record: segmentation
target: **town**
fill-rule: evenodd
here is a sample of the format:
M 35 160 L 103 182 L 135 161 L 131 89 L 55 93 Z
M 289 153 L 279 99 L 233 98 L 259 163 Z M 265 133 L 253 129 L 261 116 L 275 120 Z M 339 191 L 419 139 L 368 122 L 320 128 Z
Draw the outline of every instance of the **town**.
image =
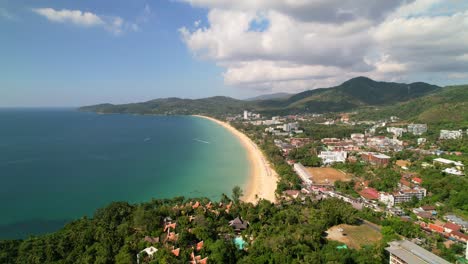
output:
M 430 252 L 435 252 L 439 255 L 450 255 L 459 263 L 467 263 L 468 250 L 462 250 L 468 242 L 468 221 L 466 221 L 468 196 L 466 185 L 464 165 L 468 160 L 466 150 L 454 148 L 455 143 L 462 141 L 462 146 L 466 146 L 468 131 L 465 126 L 455 129 L 440 127 L 432 127 L 426 124 L 406 122 L 393 115 L 378 121 L 353 119 L 354 113 L 324 114 L 308 114 L 264 117 L 259 114 L 245 110 L 242 114 L 226 117 L 227 121 L 251 137 L 263 150 L 273 163 L 277 163 L 277 158 L 271 148 L 272 143 L 285 163 L 283 164 L 273 164 L 281 176 L 276 194 L 284 201 L 299 199 L 321 200 L 333 197 L 349 203 L 356 209 L 373 216 L 364 220 L 378 224 L 379 231 L 391 222 L 410 224 L 415 232 L 406 234 L 396 231 L 406 240 L 389 242 L 389 246 L 386 250 L 390 256 L 390 263 L 412 263 L 411 258 L 405 260 L 406 255 L 418 254 L 427 258 L 427 263 L 434 263 L 431 259 L 440 259 L 441 263 L 447 263 Z M 285 164 L 289 166 L 290 170 L 283 168 Z

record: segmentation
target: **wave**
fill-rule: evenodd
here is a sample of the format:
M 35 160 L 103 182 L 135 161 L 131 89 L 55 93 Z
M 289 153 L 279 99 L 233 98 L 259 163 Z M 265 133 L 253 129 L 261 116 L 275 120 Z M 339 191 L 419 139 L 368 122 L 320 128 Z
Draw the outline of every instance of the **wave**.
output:
M 212 144 L 210 142 L 198 139 L 194 138 L 196 139 L 193 139 L 193 140 L 198 142 L 208 144 Z

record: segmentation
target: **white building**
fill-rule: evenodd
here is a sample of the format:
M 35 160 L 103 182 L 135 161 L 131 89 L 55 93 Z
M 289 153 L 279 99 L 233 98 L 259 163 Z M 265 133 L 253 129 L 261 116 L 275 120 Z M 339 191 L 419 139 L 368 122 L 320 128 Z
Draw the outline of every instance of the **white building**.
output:
M 387 132 L 391 133 L 398 137 L 401 137 L 405 131 L 406 132 L 408 131 L 405 128 L 393 127 L 387 127 Z
M 447 168 L 442 171 L 448 174 L 459 176 L 464 176 L 464 173 L 462 171 L 458 170 L 455 168 Z
M 294 123 L 288 123 L 283 125 L 283 131 L 289 132 L 297 129 L 298 127 L 298 123 L 296 122 Z
M 463 134 L 462 130 L 440 130 L 440 139 L 458 139 L 462 138 L 462 134 Z
M 307 171 L 304 166 L 300 163 L 295 163 L 293 167 L 294 169 L 294 170 L 305 184 L 310 185 L 312 184 L 311 176 Z
M 345 162 L 347 157 L 347 152 L 345 151 L 322 151 L 318 157 L 320 157 L 322 160 L 324 164 L 330 164 L 338 162 Z
M 463 170 L 464 166 L 465 165 L 461 162 L 451 160 L 442 158 L 437 158 L 433 160 L 433 164 L 440 164 L 446 166 L 450 166 L 452 165 L 456 167 L 457 169 L 462 170 Z
M 427 139 L 426 141 L 426 138 L 418 138 L 417 140 L 417 144 L 420 145 L 426 143 Z
M 424 188 L 420 187 L 414 187 L 416 188 L 405 190 L 401 190 L 393 194 L 394 204 L 397 204 L 411 201 L 413 197 L 415 197 L 419 200 L 423 199 L 426 195 L 428 191 Z
M 249 112 L 246 110 L 244 110 L 243 116 L 244 120 L 248 120 L 249 118 Z
M 393 195 L 392 194 L 384 193 L 380 193 L 379 200 L 381 202 L 385 204 L 389 207 L 393 207 L 395 203 L 395 200 Z
M 143 253 L 144 252 L 151 258 L 152 258 L 154 254 L 158 251 L 158 249 L 152 246 L 147 248 L 146 248 L 143 250 L 139 252 L 139 254 L 137 254 L 137 263 L 139 263 L 140 258 L 140 254 Z
M 413 134 L 414 135 L 421 135 L 426 132 L 427 132 L 427 124 L 409 124 L 407 128 L 408 128 L 407 130 L 408 132 Z

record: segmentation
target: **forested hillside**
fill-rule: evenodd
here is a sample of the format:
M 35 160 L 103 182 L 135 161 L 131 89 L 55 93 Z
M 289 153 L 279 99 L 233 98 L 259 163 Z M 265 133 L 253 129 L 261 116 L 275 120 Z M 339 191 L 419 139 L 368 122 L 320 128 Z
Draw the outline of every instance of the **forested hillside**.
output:
M 127 113 L 150 114 L 165 114 L 169 115 L 176 114 L 209 114 L 213 115 L 240 114 L 244 109 L 258 112 L 269 115 L 312 112 L 317 113 L 347 111 L 369 106 L 388 105 L 413 99 L 438 91 L 440 87 L 421 82 L 409 84 L 382 82 L 377 82 L 365 77 L 358 77 L 347 81 L 336 87 L 316 89 L 307 91 L 283 98 L 264 100 L 244 101 L 221 96 L 199 99 L 187 99 L 173 98 L 157 99 L 146 102 L 120 105 L 105 104 L 83 107 L 79 110 L 103 113 Z
M 152 246 L 158 249 L 153 263 L 188 263 L 192 252 L 203 257 L 208 257 L 210 263 L 382 263 L 386 261 L 382 249 L 384 244 L 372 246 L 357 251 L 352 249 L 338 249 L 339 243 L 324 239 L 324 232 L 331 226 L 342 223 L 354 224 L 358 222 L 357 211 L 348 204 L 336 199 L 329 199 L 319 202 L 305 201 L 305 203 L 294 202 L 275 205 L 267 201 L 262 201 L 257 205 L 242 203 L 234 196 L 233 202 L 225 196 L 222 200 L 222 205 L 205 199 L 196 199 L 188 200 L 180 197 L 169 200 L 157 200 L 137 205 L 132 205 L 122 202 L 117 202 L 97 211 L 93 218 L 84 218 L 74 221 L 58 232 L 40 237 L 32 237 L 23 241 L 13 240 L 0 242 L 0 263 L 136 263 L 137 255 L 144 248 Z M 228 222 L 239 216 L 249 223 L 246 230 L 242 232 L 242 236 L 247 243 L 245 251 L 237 248 L 233 241 L 235 234 Z M 168 239 L 168 232 L 164 232 L 164 220 L 169 216 L 176 225 L 172 230 L 178 235 L 176 240 Z M 194 249 L 195 245 L 203 240 L 203 247 L 198 251 Z M 159 242 L 148 242 L 144 240 L 146 235 Z M 180 248 L 179 256 L 174 255 L 171 250 Z M 141 260 L 150 261 L 143 252 L 140 256 Z

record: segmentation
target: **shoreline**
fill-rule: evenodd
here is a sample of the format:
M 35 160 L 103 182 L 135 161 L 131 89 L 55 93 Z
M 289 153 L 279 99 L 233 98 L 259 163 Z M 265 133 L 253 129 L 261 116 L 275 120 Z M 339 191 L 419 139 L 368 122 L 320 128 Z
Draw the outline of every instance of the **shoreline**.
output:
M 256 144 L 247 136 L 227 123 L 210 117 L 199 115 L 193 115 L 191 116 L 207 119 L 222 126 L 232 134 L 237 137 L 247 152 L 248 159 L 250 164 L 250 171 L 245 190 L 241 200 L 245 202 L 256 203 L 260 199 L 268 200 L 272 202 L 276 201 L 275 191 L 277 186 L 278 176 L 276 172 Z

